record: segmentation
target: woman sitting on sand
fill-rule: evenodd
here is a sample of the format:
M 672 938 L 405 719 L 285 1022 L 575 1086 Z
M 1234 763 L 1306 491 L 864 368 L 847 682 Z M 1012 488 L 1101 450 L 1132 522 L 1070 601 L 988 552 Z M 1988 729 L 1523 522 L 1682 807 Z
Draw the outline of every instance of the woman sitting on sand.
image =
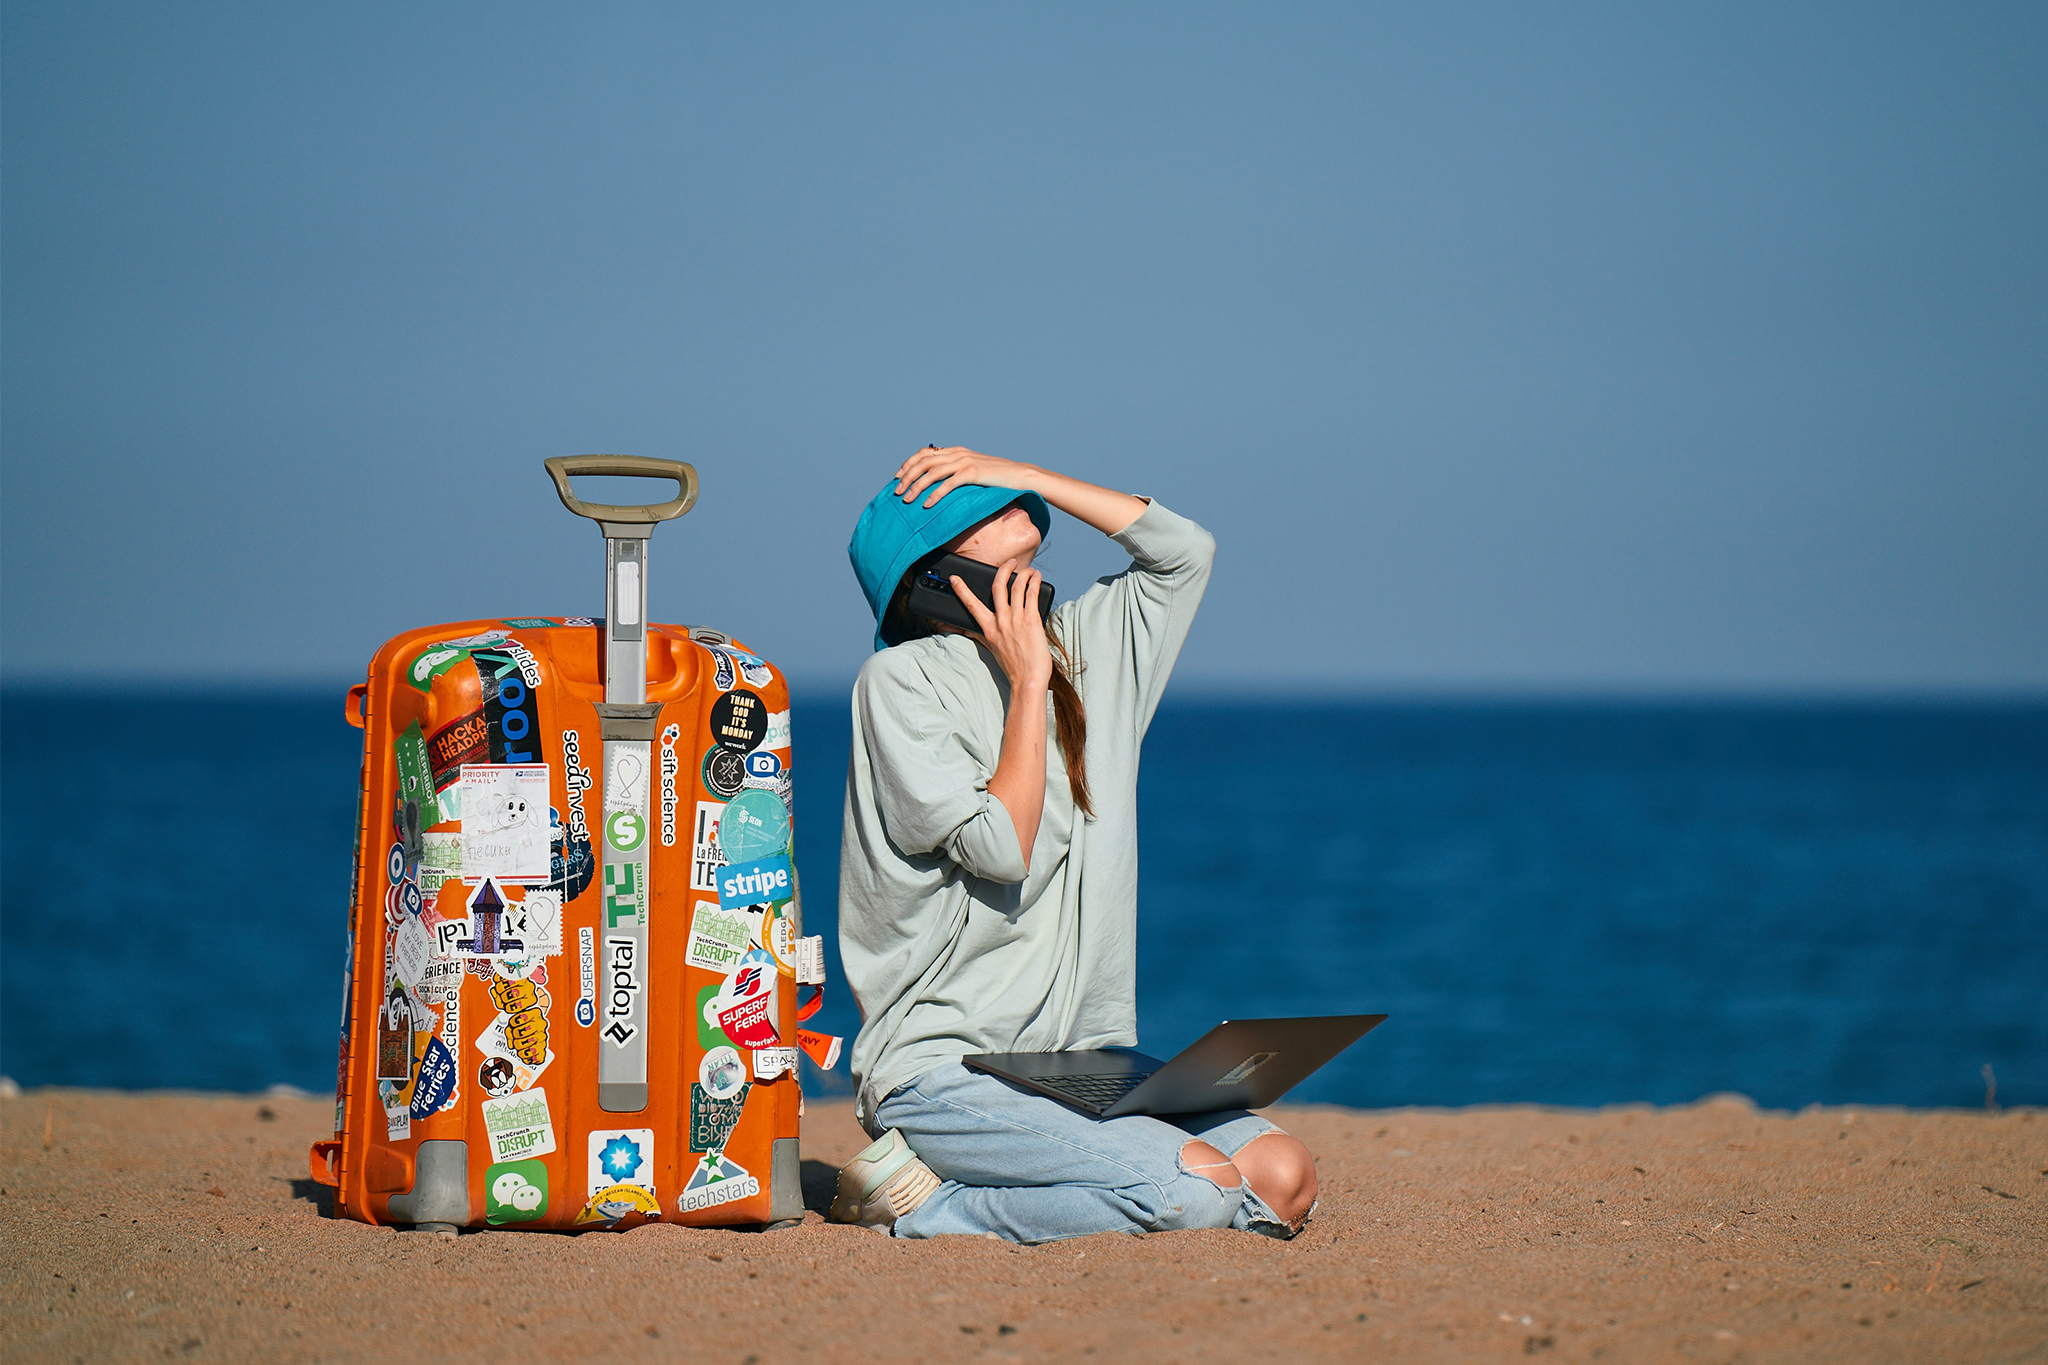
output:
M 862 513 L 848 551 L 877 623 L 876 650 L 856 681 L 839 900 L 841 955 L 865 1021 L 851 1054 L 861 1122 L 878 1140 L 842 1169 L 832 1217 L 917 1239 L 958 1232 L 1036 1243 L 1103 1232 L 1236 1227 L 1285 1238 L 1297 1232 L 1315 1203 L 1316 1175 L 1308 1149 L 1261 1118 L 1239 1110 L 1166 1121 L 1142 1115 L 1099 1120 L 960 1064 L 963 1055 L 1135 1045 L 1136 795 L 1139 747 L 1208 579 L 1215 542 L 1201 527 L 1149 501 L 959 447 L 929 447 L 908 458 Z M 1049 527 L 1049 503 L 1112 537 L 1135 561 L 1040 622 L 1034 558 Z M 955 577 L 952 584 L 980 629 L 974 635 L 907 614 L 910 577 L 946 551 L 999 567 L 993 613 Z

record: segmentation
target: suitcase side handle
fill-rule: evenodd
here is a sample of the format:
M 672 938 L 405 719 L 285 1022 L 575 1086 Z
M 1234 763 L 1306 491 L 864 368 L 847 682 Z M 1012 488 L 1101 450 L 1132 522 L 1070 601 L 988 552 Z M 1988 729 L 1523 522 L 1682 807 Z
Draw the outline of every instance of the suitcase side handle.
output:
M 333 1162 L 343 1144 L 337 1139 L 316 1141 L 312 1144 L 309 1154 L 310 1176 L 316 1183 L 331 1187 L 339 1187 L 339 1177 L 334 1168 Z
M 548 457 L 544 462 L 564 506 L 574 514 L 604 523 L 646 525 L 677 518 L 690 510 L 698 496 L 698 483 L 695 468 L 686 462 L 639 456 L 611 454 L 589 454 L 585 455 Z M 666 502 L 632 505 L 587 503 L 574 495 L 570 480 L 576 475 L 646 477 L 671 479 L 678 487 L 679 496 Z

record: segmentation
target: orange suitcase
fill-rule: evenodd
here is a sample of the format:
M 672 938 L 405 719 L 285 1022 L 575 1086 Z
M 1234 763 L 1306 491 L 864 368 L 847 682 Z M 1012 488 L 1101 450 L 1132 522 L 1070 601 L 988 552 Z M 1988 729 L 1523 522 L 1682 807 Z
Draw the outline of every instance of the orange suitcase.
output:
M 765 1225 L 800 1217 L 798 1046 L 829 1067 L 838 1042 L 800 1031 L 822 992 L 822 941 L 804 938 L 791 849 L 789 695 L 783 675 L 716 631 L 645 623 L 646 561 L 651 530 L 694 504 L 697 478 L 690 465 L 621 455 L 547 460 L 564 505 L 601 523 L 607 550 L 606 617 L 495 618 L 424 628 L 387 641 L 347 700 L 348 721 L 365 729 L 335 1136 L 312 1149 L 313 1178 L 336 1187 L 337 1216 L 444 1231 L 461 1227 L 622 1228 L 657 1219 L 692 1225 Z M 673 479 L 679 497 L 636 508 L 585 504 L 572 493 L 571 476 L 623 474 Z

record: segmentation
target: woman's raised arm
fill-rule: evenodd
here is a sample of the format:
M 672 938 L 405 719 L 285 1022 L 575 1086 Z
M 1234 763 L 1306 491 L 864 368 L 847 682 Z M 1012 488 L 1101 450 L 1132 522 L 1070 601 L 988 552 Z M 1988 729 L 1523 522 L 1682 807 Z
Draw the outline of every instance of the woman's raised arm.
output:
M 974 484 L 1038 493 L 1046 502 L 1107 535 L 1117 535 L 1142 515 L 1148 505 L 1143 499 L 1027 464 L 982 454 L 964 447 L 926 447 L 905 460 L 896 473 L 898 493 L 907 503 L 925 493 L 925 506 L 933 506 L 956 486 Z

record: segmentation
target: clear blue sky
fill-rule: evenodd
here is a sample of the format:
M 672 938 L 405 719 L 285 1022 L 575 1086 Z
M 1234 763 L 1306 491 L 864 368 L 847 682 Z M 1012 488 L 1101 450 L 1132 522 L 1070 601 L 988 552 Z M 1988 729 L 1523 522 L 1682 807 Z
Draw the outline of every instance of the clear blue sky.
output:
M 1207 685 L 1296 689 L 1947 690 L 2048 687 L 2048 10 L 2039 5 L 1415 6 L 82 5 L 15 0 L 4 11 L 4 407 L 0 407 L 4 676 L 345 681 L 396 630 L 438 620 L 598 609 L 600 540 L 554 501 L 541 458 L 602 449 L 692 459 L 703 474 L 700 507 L 654 542 L 655 615 L 728 628 L 818 688 L 851 676 L 871 630 L 842 551 L 857 509 L 905 451 L 929 441 L 965 443 L 1157 496 L 1218 533 L 1219 569 L 1181 675 Z M 1046 566 L 1064 595 L 1118 564 L 1112 546 L 1066 522 Z

